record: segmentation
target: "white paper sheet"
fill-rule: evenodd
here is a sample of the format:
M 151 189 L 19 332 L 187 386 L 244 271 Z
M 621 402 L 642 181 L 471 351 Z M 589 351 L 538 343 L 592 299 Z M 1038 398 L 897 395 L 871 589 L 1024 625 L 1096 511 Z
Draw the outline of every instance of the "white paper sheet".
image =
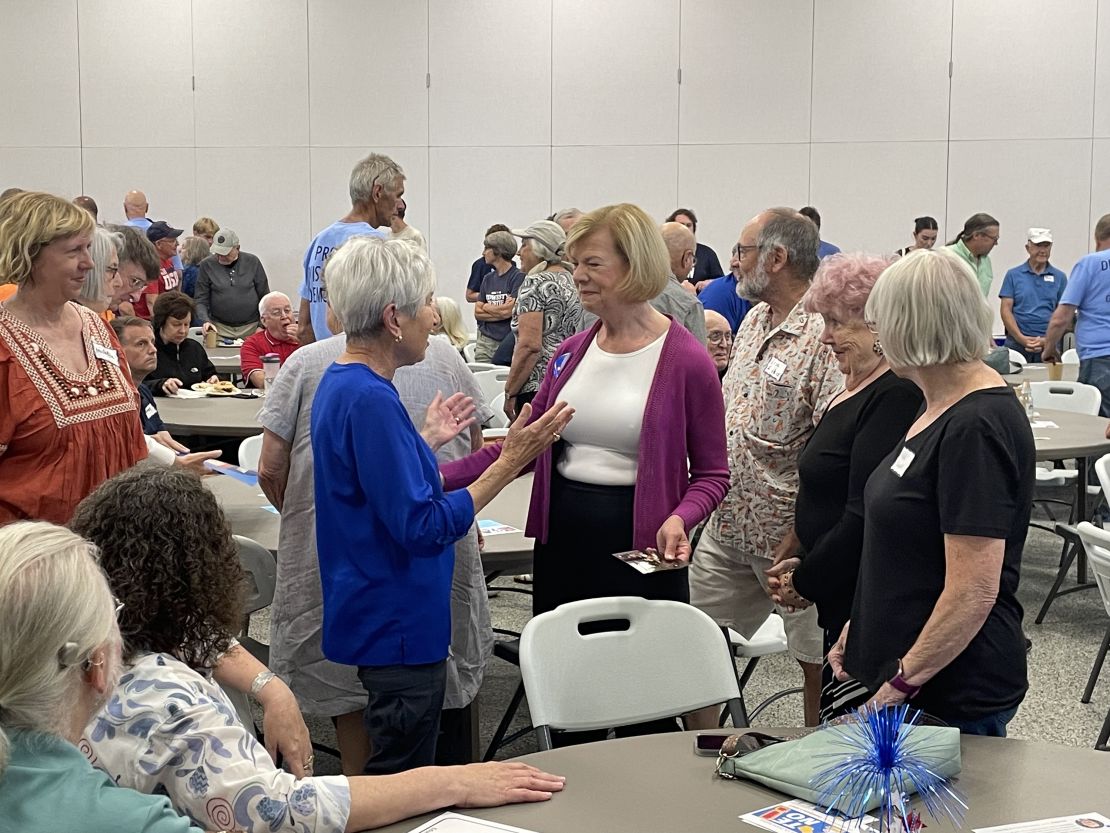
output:
M 1098 813 L 1089 812 L 1076 815 L 1066 816 L 973 829 L 973 833 L 1080 833 L 1085 830 L 1110 830 L 1110 819 Z
M 503 825 L 455 813 L 445 813 L 414 829 L 409 833 L 535 833 L 524 829 Z

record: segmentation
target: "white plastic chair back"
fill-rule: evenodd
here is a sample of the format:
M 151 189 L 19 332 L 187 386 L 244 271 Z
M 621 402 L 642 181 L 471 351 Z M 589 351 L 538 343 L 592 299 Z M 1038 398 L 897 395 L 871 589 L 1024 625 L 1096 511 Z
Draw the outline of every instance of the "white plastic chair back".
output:
M 468 362 L 473 362 L 474 360 L 476 346 L 475 342 L 472 341 L 463 346 L 463 353 L 464 359 Z
M 1076 349 L 1072 348 L 1064 351 L 1061 357 L 1061 362 L 1066 365 L 1079 365 L 1079 357 Z
M 493 415 L 488 422 L 490 428 L 497 429 L 507 429 L 509 425 L 509 421 L 504 412 L 504 407 L 505 395 L 503 391 L 488 404 L 493 412 Z
M 760 657 L 776 653 L 785 652 L 788 648 L 788 644 L 782 617 L 773 611 L 750 639 L 746 639 L 731 628 L 728 629 L 728 637 L 736 656 L 746 658 Z
M 584 730 L 614 727 L 668 717 L 727 701 L 735 722 L 739 713 L 740 691 L 730 648 L 720 628 L 707 614 L 688 604 L 671 601 L 652 601 L 637 597 L 609 597 L 569 603 L 530 619 L 520 637 L 520 666 L 530 712 L 542 748 L 550 748 L 550 729 Z M 628 628 L 582 635 L 579 625 L 604 620 L 627 620 Z
M 262 447 L 262 435 L 255 435 L 244 439 L 240 444 L 238 451 L 239 468 L 249 471 L 257 471 Z
M 1013 349 L 1009 349 L 1009 361 L 1014 364 L 1021 366 L 1025 366 L 1027 363 L 1025 356 Z
M 1077 530 L 1083 543 L 1088 562 L 1095 577 L 1105 610 L 1110 616 L 1110 532 L 1085 521 L 1079 524 Z
M 1096 416 L 1098 415 L 1102 399 L 1100 390 L 1095 386 L 1077 382 L 1056 381 L 1032 382 L 1030 388 L 1034 407 L 1055 409 Z
M 259 543 L 245 536 L 235 535 L 233 537 L 238 549 L 239 560 L 247 579 L 247 586 L 244 598 L 243 614 L 248 615 L 268 607 L 272 602 L 276 585 L 276 560 L 273 554 Z
M 483 392 L 484 400 L 490 404 L 499 394 L 504 394 L 505 384 L 509 375 L 509 368 L 499 367 L 497 369 L 475 372 L 474 376 Z
M 467 363 L 468 370 L 469 368 L 473 374 L 484 371 L 488 371 L 507 370 L 502 366 L 486 362 L 477 362 L 471 361 Z
M 503 440 L 507 436 L 508 428 L 489 428 L 483 430 L 483 440 L 487 442 L 499 440 Z
M 203 327 L 189 327 L 188 337 L 203 344 L 204 342 L 204 338 Z

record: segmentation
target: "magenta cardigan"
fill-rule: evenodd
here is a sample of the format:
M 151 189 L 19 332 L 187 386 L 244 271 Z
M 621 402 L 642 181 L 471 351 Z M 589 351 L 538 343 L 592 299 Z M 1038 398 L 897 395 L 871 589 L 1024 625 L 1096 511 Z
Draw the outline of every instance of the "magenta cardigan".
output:
M 657 546 L 657 531 L 669 515 L 677 515 L 684 521 L 687 532 L 711 514 L 729 489 L 729 472 L 724 423 L 724 405 L 717 371 L 704 346 L 680 324 L 672 319 L 647 398 L 640 437 L 634 507 L 633 546 L 640 549 Z M 601 325 L 599 320 L 594 326 L 567 339 L 554 354 L 532 404 L 534 420 L 558 399 L 558 394 L 576 368 Z M 525 534 L 546 543 L 548 535 L 552 451 L 549 447 L 534 462 L 534 481 Z M 441 466 L 446 490 L 462 489 L 474 481 L 500 455 L 500 443 Z

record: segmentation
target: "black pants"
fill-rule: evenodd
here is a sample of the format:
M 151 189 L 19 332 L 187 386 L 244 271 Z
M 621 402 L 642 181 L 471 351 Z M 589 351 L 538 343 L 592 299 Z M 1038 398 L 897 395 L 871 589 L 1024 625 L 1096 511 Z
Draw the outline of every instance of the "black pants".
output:
M 469 764 L 475 761 L 473 746 L 474 738 L 472 723 L 474 702 L 462 708 L 444 709 L 441 714 L 439 734 L 435 754 L 435 765 L 442 766 Z
M 368 695 L 368 703 L 364 713 L 364 724 L 371 743 L 371 753 L 363 772 L 368 775 L 391 774 L 435 763 L 435 753 L 446 682 L 446 660 L 424 665 L 358 666 L 359 678 Z

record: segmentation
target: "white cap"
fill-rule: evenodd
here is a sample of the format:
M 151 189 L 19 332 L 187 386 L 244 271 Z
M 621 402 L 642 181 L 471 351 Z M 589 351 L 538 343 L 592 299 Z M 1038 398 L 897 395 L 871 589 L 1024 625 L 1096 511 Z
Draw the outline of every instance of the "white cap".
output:
M 1043 243 L 1052 243 L 1053 239 L 1051 231 L 1046 228 L 1041 228 L 1033 227 L 1028 229 L 1027 238 L 1028 242 L 1036 244 Z

